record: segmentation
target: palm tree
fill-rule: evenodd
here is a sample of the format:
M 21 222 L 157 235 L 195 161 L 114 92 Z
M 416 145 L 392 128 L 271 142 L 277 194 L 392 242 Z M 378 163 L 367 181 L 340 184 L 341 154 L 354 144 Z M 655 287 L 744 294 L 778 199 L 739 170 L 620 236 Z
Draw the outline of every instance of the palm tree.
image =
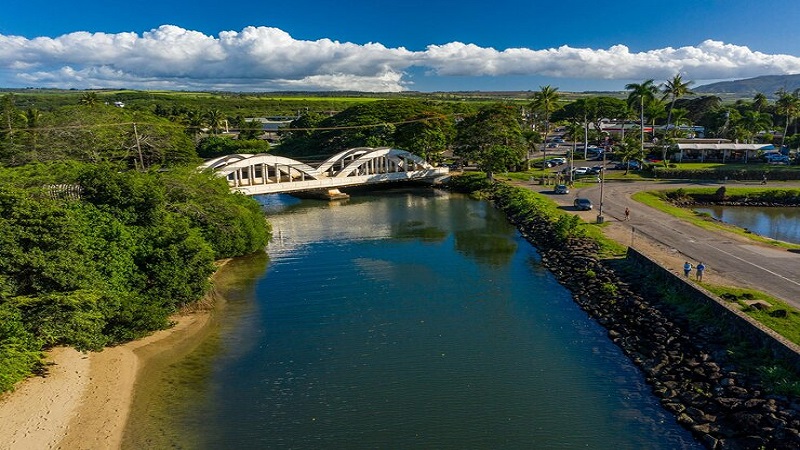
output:
M 199 112 L 195 110 L 190 110 L 184 115 L 183 122 L 186 127 L 186 132 L 196 139 L 201 132 L 205 124 L 205 120 L 204 115 Z
M 586 128 L 585 123 L 571 122 L 566 125 L 566 133 L 569 135 L 572 142 L 572 149 L 570 153 L 569 166 L 570 172 L 570 185 L 572 185 L 573 179 L 574 155 L 576 151 L 577 143 L 579 138 L 585 141 L 586 137 Z M 584 153 L 586 153 L 586 145 L 584 142 Z
M 558 88 L 554 88 L 549 85 L 541 87 L 539 92 L 534 93 L 533 101 L 531 107 L 536 110 L 541 111 L 544 115 L 544 121 L 545 125 L 543 151 L 546 160 L 546 146 L 547 136 L 549 133 L 549 122 L 550 114 L 557 109 L 560 96 L 558 92 Z
M 750 141 L 758 132 L 767 130 L 772 124 L 772 118 L 769 114 L 751 110 L 744 113 L 737 124 L 737 127 L 742 134 L 742 137 Z
M 785 115 L 786 121 L 781 143 L 781 148 L 783 147 L 788 129 L 789 125 L 794 117 L 797 117 L 800 112 L 800 97 L 797 91 L 790 93 L 782 89 L 776 93 L 778 99 L 776 102 L 776 109 L 779 114 Z
M 765 94 L 759 92 L 754 96 L 753 101 L 753 107 L 756 111 L 761 112 L 768 106 L 768 100 Z
M 691 95 L 694 93 L 688 88 L 694 82 L 692 81 L 683 82 L 681 75 L 677 73 L 672 80 L 668 80 L 662 87 L 663 96 L 661 101 L 665 101 L 667 98 L 671 98 L 667 119 L 666 129 L 669 130 L 671 123 L 672 113 L 676 100 L 681 97 L 687 95 Z
M 93 91 L 89 91 L 91 92 L 86 92 L 80 97 L 79 102 L 81 105 L 90 106 L 96 106 L 99 102 L 99 98 L 97 93 Z
M 43 114 L 41 111 L 35 108 L 28 108 L 24 113 L 20 114 L 21 119 L 25 122 L 25 126 L 28 130 L 27 131 L 31 139 L 31 146 L 34 153 L 37 151 L 37 133 L 36 128 L 39 127 Z
M 224 124 L 225 120 L 226 120 L 224 114 L 220 111 L 216 109 L 211 109 L 206 112 L 204 117 L 213 134 L 217 134 Z
M 654 84 L 654 79 L 649 79 L 640 84 L 632 83 L 626 85 L 625 89 L 631 91 L 628 96 L 627 102 L 632 109 L 636 105 L 638 105 L 640 110 L 640 122 L 641 136 L 640 141 L 642 157 L 643 157 L 644 147 L 644 115 L 645 103 L 647 100 L 654 99 L 658 89 Z

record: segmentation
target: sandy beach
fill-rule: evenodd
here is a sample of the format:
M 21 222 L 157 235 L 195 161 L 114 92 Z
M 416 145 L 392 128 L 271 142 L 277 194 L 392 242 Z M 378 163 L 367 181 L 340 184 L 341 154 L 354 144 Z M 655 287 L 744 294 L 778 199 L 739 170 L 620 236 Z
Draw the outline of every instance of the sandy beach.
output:
M 132 401 L 137 375 L 147 360 L 177 347 L 189 350 L 198 339 L 200 333 L 210 321 L 212 313 L 207 310 L 175 317 L 176 325 L 169 329 L 160 331 L 142 339 L 94 353 L 82 353 L 70 348 L 56 348 L 47 353 L 49 372 L 46 377 L 33 377 L 19 384 L 15 391 L 0 396 L 0 449 L 112 449 L 120 447 Z

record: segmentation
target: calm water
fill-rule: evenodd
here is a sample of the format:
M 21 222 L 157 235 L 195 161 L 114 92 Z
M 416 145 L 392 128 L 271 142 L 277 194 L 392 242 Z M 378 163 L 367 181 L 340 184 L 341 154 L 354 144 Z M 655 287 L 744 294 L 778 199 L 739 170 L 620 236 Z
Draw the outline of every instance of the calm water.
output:
M 229 299 L 213 330 L 196 352 L 147 378 L 125 441 L 126 447 L 315 449 L 404 448 L 467 449 L 666 449 L 701 448 L 659 405 L 638 373 L 598 326 L 573 304 L 570 295 L 539 264 L 539 256 L 498 213 L 485 203 L 436 191 L 398 190 L 358 196 L 341 203 L 293 200 L 289 197 L 265 197 L 275 234 L 266 258 L 237 261 L 229 271 L 247 273 L 229 285 L 222 283 Z
M 695 208 L 696 211 L 710 214 L 714 218 L 739 227 L 747 229 L 760 235 L 783 241 L 800 244 L 800 208 L 794 207 L 749 207 L 715 206 L 703 208 Z

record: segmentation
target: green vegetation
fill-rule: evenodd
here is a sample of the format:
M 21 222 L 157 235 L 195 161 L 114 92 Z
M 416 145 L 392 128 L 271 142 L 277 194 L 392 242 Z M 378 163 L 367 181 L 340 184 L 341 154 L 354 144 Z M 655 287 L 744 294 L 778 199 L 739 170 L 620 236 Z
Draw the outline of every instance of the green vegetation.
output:
M 800 345 L 800 312 L 783 301 L 758 291 L 750 289 L 738 288 L 701 283 L 703 287 L 721 298 L 737 305 L 743 312 L 795 344 Z
M 413 100 L 404 99 L 400 100 L 387 100 L 358 104 L 350 107 L 333 116 L 327 116 L 318 112 L 304 113 L 283 132 L 279 152 L 283 155 L 294 157 L 328 156 L 350 148 L 359 147 L 398 147 L 412 152 L 431 162 L 439 162 L 443 160 L 442 152 L 451 145 L 455 131 L 453 118 L 454 108 Z
M 85 92 L 62 94 L 5 95 L 0 100 L 0 343 L 0 392 L 40 367 L 41 350 L 58 344 L 93 350 L 140 336 L 168 325 L 168 318 L 176 309 L 200 299 L 206 291 L 214 260 L 253 252 L 264 247 L 270 233 L 258 203 L 243 196 L 231 194 L 224 180 L 195 170 L 199 162 L 193 139 L 197 128 L 163 118 L 144 108 L 119 108 L 105 104 L 110 93 Z
M 201 298 L 207 290 L 215 259 L 251 253 L 265 247 L 270 231 L 258 203 L 248 198 L 230 193 L 225 180 L 187 167 L 175 167 L 168 171 L 126 171 L 117 163 L 90 164 L 73 162 L 32 164 L 0 170 L 0 324 L 0 390 L 7 390 L 38 367 L 42 349 L 58 345 L 70 345 L 82 350 L 95 350 L 132 339 L 169 325 L 169 316 L 178 309 Z

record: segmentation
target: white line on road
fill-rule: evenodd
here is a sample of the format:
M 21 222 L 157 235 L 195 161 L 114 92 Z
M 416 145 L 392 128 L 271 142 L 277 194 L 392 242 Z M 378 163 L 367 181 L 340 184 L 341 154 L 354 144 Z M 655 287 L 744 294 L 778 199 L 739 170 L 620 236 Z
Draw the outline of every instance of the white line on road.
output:
M 707 243 L 703 243 L 706 245 L 716 250 L 750 265 L 780 278 L 785 281 L 787 281 L 798 286 L 800 286 L 798 282 L 783 276 L 762 266 L 723 250 L 719 247 L 713 246 Z

